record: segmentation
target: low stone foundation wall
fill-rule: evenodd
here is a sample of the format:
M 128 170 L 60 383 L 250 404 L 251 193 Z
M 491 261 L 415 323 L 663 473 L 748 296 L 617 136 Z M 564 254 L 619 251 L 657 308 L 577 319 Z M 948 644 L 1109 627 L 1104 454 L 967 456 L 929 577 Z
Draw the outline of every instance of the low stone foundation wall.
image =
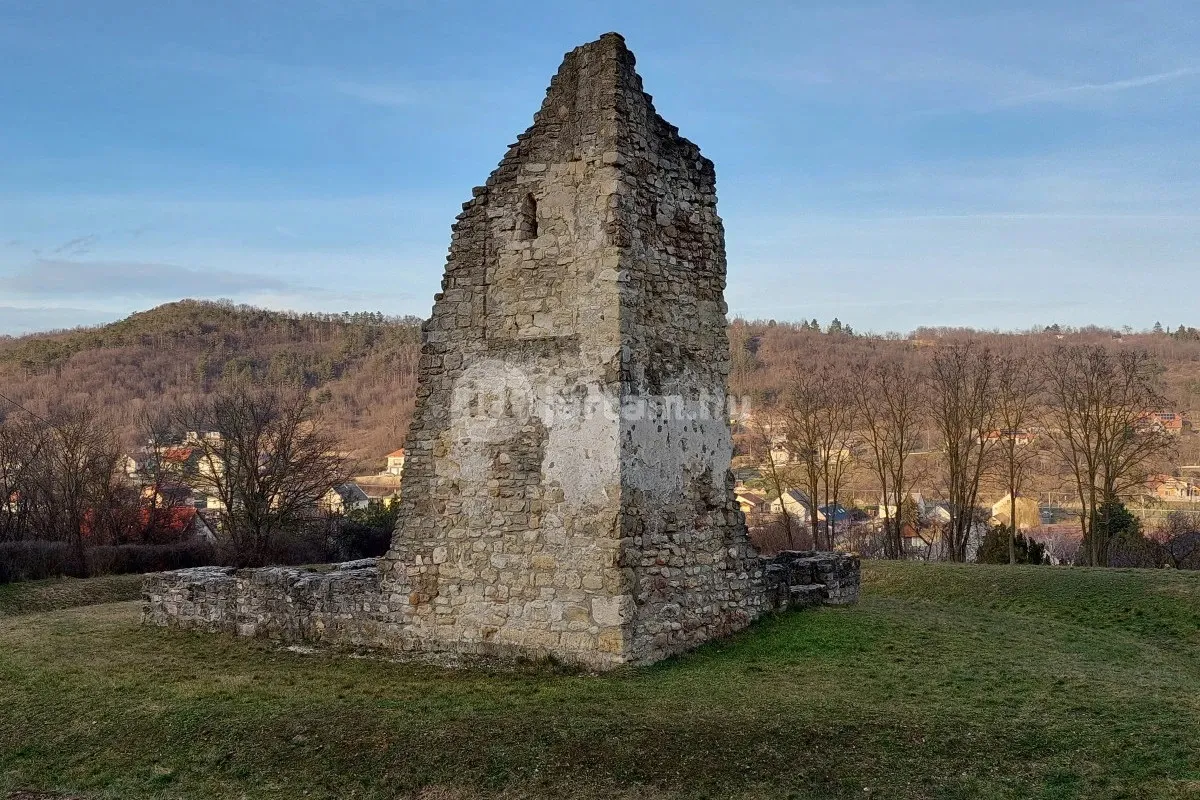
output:
M 852 554 L 818 551 L 785 551 L 765 560 L 766 606 L 776 611 L 796 610 L 821 605 L 846 605 L 855 603 L 859 596 L 861 581 L 861 567 L 859 558 Z
M 380 575 L 374 559 L 338 564 L 331 572 L 281 567 L 253 569 L 202 567 L 148 575 L 143 585 L 143 623 L 184 629 L 262 637 L 288 642 L 310 642 L 352 647 L 375 647 L 382 644 L 388 609 L 380 590 Z
M 254 569 L 203 567 L 147 575 L 143 588 L 143 623 L 182 629 L 266 638 L 287 643 L 310 643 L 349 649 L 373 649 L 419 655 L 422 648 L 416 647 L 402 625 L 392 622 L 388 599 L 380 588 L 380 573 L 374 559 L 338 564 L 330 571 L 278 567 Z M 781 612 L 823 605 L 846 605 L 857 601 L 860 585 L 860 565 L 857 556 L 832 552 L 786 551 L 764 560 L 765 588 L 764 609 Z

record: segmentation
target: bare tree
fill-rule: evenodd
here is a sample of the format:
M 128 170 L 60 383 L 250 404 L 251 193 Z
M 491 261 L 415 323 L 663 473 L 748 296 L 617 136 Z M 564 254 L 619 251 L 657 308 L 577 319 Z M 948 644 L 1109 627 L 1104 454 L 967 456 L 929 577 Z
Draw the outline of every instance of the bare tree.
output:
M 140 413 L 138 420 L 138 432 L 143 448 L 132 477 L 141 490 L 140 539 L 155 543 L 168 541 L 176 535 L 174 523 L 176 510 L 190 503 L 191 498 L 190 485 L 195 477 L 190 471 L 195 463 L 186 457 L 189 448 L 178 446 L 185 432 L 177 428 L 170 411 L 160 411 Z
M 828 533 L 827 542 L 829 549 L 835 549 L 837 533 L 837 511 L 839 507 L 843 488 L 855 461 L 855 428 L 857 420 L 856 408 L 853 402 L 851 378 L 843 366 L 829 368 L 825 375 L 824 403 L 821 410 L 822 452 L 822 479 L 825 491 L 825 506 L 829 511 L 827 518 Z
M 851 462 L 854 437 L 855 408 L 847 376 L 842 368 L 832 363 L 818 362 L 814 364 L 793 364 L 791 387 L 784 404 L 785 424 L 788 448 L 797 465 L 795 472 L 798 484 L 808 495 L 812 504 L 811 525 L 814 547 L 833 550 L 836 534 L 836 509 Z M 822 537 L 817 504 L 824 506 L 826 519 Z
M 913 487 L 913 475 L 909 462 L 918 442 L 924 404 L 921 377 L 910 361 L 874 354 L 856 369 L 859 379 L 854 385 L 854 405 L 863 434 L 872 469 L 881 486 L 885 535 L 884 546 L 885 556 L 900 559 L 903 555 L 903 506 Z
M 932 358 L 929 382 L 932 420 L 940 435 L 947 482 L 947 496 L 950 518 L 945 527 L 946 554 L 951 561 L 965 562 L 969 536 L 975 524 L 977 498 L 994 440 L 987 435 L 994 427 L 995 412 L 993 398 L 996 383 L 995 360 L 989 349 L 970 341 L 952 343 L 937 349 Z
M 763 449 L 763 478 L 767 482 L 769 490 L 779 498 L 780 506 L 780 516 L 790 546 L 796 546 L 798 522 L 792 518 L 783 495 L 792 487 L 792 480 L 786 460 L 776 447 L 785 440 L 784 432 L 785 424 L 769 412 L 760 408 L 753 413 L 749 424 L 754 444 Z
M 1086 563 L 1093 566 L 1108 565 L 1108 534 L 1098 535 L 1112 527 L 1096 516 L 1134 486 L 1143 482 L 1148 462 L 1172 448 L 1170 439 L 1149 417 L 1149 412 L 1161 407 L 1164 402 L 1156 387 L 1158 367 L 1147 353 L 1140 351 L 1112 352 L 1102 345 L 1060 346 L 1043 356 L 1042 370 L 1047 389 L 1048 428 L 1053 449 L 1069 473 L 1080 504 L 1080 516 Z
M 783 433 L 790 458 L 794 483 L 807 495 L 809 502 L 808 512 L 813 546 L 818 549 L 830 549 L 822 540 L 817 503 L 821 490 L 821 483 L 826 455 L 823 451 L 824 437 L 822 427 L 824 416 L 822 411 L 825 404 L 824 387 L 819 368 L 815 370 L 810 366 L 797 363 L 792 365 L 792 380 L 782 406 Z
M 41 456 L 35 463 L 32 485 L 36 497 L 33 524 L 40 537 L 66 542 L 71 547 L 79 574 L 87 574 L 86 548 L 89 538 L 102 542 L 112 520 L 106 515 L 108 502 L 114 497 L 120 451 L 114 436 L 95 410 L 87 406 L 64 404 L 51 409 L 45 421 L 45 438 Z
M 336 442 L 322 427 L 308 394 L 301 390 L 255 389 L 239 384 L 223 387 L 208 397 L 181 405 L 172 414 L 173 427 L 198 434 L 190 444 L 200 451 L 199 469 L 191 480 L 196 488 L 216 499 L 222 509 L 222 530 L 233 549 L 233 557 L 241 564 L 256 565 L 270 561 L 284 536 L 321 528 L 316 505 L 326 492 L 346 479 L 344 461 L 336 451 Z
M 1169 514 L 1164 523 L 1149 536 L 1156 544 L 1161 563 L 1166 564 L 1177 569 L 1200 569 L 1200 519 L 1187 512 L 1176 511 Z
M 1018 524 L 1017 500 L 1040 450 L 1032 428 L 1039 417 L 1043 381 L 1035 363 L 1026 356 L 1011 353 L 998 357 L 996 365 L 996 382 L 994 398 L 997 442 L 1000 474 L 1010 500 L 1010 527 L 1008 539 L 1009 564 L 1016 564 L 1015 538 Z
M 38 496 L 36 478 L 48 444 L 49 427 L 37 420 L 9 418 L 0 424 L 0 541 L 14 541 L 33 537 L 32 519 Z

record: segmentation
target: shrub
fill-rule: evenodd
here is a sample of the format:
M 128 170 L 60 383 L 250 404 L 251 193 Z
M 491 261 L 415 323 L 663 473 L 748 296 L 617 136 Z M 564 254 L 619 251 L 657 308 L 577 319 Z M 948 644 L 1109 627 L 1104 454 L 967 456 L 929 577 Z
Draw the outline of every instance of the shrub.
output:
M 1009 548 L 1008 543 L 1009 527 L 1001 525 L 989 528 L 980 545 L 977 556 L 977 563 L 1004 564 L 1009 563 Z M 1014 539 L 1016 564 L 1042 564 L 1049 563 L 1044 545 L 1031 538 L 1027 538 L 1023 533 L 1017 532 Z
M 48 577 L 68 575 L 79 577 L 78 570 L 74 568 L 74 558 L 66 543 L 61 542 L 33 540 L 32 541 L 0 542 L 0 583 L 6 583 L 29 580 L 36 580 Z
M 398 503 L 386 508 L 379 502 L 373 502 L 365 509 L 353 511 L 341 523 L 334 536 L 334 551 L 338 560 L 353 560 L 383 556 L 390 547 L 392 536 L 397 520 L 399 508 Z
M 772 556 L 782 551 L 789 550 L 806 550 L 814 548 L 810 528 L 795 521 L 792 522 L 792 533 L 789 537 L 787 527 L 781 518 L 776 518 L 764 525 L 749 529 L 749 537 L 751 542 L 760 553 L 766 556 Z
M 116 574 L 139 573 L 164 571 L 218 564 L 217 552 L 210 544 L 199 542 L 188 542 L 162 545 L 133 544 L 95 547 L 88 550 L 89 576 Z
M 77 563 L 72 549 L 64 542 L 34 540 L 28 541 L 0 543 L 0 583 L 68 576 L 73 577 L 92 577 L 102 575 L 153 572 L 216 564 L 219 560 L 215 549 L 206 543 L 194 542 L 159 545 L 134 544 L 97 546 L 86 549 L 86 563 L 83 569 Z
M 235 566 L 294 565 L 331 562 L 336 559 L 330 535 L 322 525 L 311 525 L 279 533 L 266 552 L 265 563 L 244 563 L 236 557 L 225 560 Z

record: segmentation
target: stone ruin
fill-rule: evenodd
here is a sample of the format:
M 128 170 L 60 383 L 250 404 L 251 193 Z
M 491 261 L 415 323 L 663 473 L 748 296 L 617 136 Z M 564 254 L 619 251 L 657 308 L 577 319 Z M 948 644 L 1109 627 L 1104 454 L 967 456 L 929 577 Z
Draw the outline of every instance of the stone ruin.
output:
M 732 491 L 732 445 L 724 394 L 729 362 L 723 295 L 726 267 L 722 221 L 717 215 L 714 165 L 655 112 L 622 37 L 610 33 L 567 54 L 537 115 L 456 218 L 442 286 L 424 330 L 416 409 L 407 440 L 399 520 L 390 552 L 380 561 L 355 562 L 333 571 L 203 568 L 150 576 L 144 620 L 156 624 L 451 659 L 465 657 L 552 658 L 596 669 L 650 663 L 743 628 L 765 612 L 818 603 L 852 603 L 858 594 L 858 559 L 834 553 L 786 553 L 766 561 L 754 551 Z

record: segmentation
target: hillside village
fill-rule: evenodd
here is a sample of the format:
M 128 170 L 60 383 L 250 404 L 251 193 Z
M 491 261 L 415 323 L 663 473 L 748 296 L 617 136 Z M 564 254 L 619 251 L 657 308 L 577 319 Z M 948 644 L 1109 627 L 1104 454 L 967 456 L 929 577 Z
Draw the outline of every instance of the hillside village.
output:
M 212 514 L 215 522 L 220 513 L 226 510 L 223 502 L 211 489 L 214 479 L 224 473 L 225 465 L 221 447 L 223 437 L 220 431 L 188 431 L 175 441 L 150 443 L 122 456 L 121 465 L 126 479 L 142 498 L 158 508 L 187 508 Z M 314 510 L 336 515 L 365 510 L 373 503 L 388 509 L 399 500 L 405 456 L 404 448 L 400 448 L 387 454 L 384 467 L 378 473 L 352 476 L 349 480 L 331 486 L 320 498 Z
M 791 384 L 762 369 L 778 357 L 768 352 L 743 380 L 751 390 L 733 423 L 739 450 L 734 462 L 738 503 L 767 550 L 810 545 L 815 541 L 862 553 L 882 553 L 881 533 L 890 520 L 897 523 L 903 558 L 944 560 L 943 535 L 956 516 L 949 489 L 945 419 L 939 424 L 937 411 L 913 411 L 907 423 L 909 440 L 891 453 L 872 446 L 872 429 L 862 430 L 863 382 L 872 378 L 871 345 L 821 336 L 841 352 L 835 359 L 812 350 L 812 324 L 801 327 L 810 340 L 791 338 Z M 970 489 L 971 518 L 964 557 L 974 561 L 989 531 L 1009 527 L 1015 513 L 1018 531 L 1044 548 L 1049 563 L 1076 563 L 1084 535 L 1080 523 L 1080 501 L 1072 488 L 1070 426 L 1076 424 L 1050 406 L 1029 405 L 1018 427 L 989 427 L 1007 422 L 1003 414 L 989 416 L 986 403 L 982 403 L 976 425 L 958 431 L 974 449 L 978 472 Z M 1131 396 L 1122 417 L 1129 432 L 1144 441 L 1135 466 L 1119 479 L 1122 508 L 1133 515 L 1137 529 L 1154 541 L 1174 542 L 1168 549 L 1187 553 L 1190 564 L 1200 552 L 1200 467 L 1195 464 L 1200 435 L 1192 426 L 1190 409 L 1200 383 L 1191 377 L 1174 384 L 1182 390 L 1173 395 L 1151 389 L 1139 401 Z M 1039 348 L 1057 347 L 1069 335 L 1047 330 L 1043 345 L 1035 335 L 984 338 L 1002 354 L 1028 370 L 1039 363 Z M 901 367 L 890 377 L 906 382 L 904 391 L 935 410 L 956 388 L 929 376 L 926 368 Z M 892 357 L 918 364 L 958 346 L 960 332 L 941 332 L 905 342 L 918 361 L 902 352 Z M 880 471 L 882 458 L 907 466 L 901 487 L 882 492 L 880 481 L 892 477 Z M 1122 353 L 1126 337 L 1092 335 L 1095 353 Z M 1006 451 L 1018 472 L 1015 492 L 1003 481 L 1002 457 Z M 815 404 L 810 390 L 790 388 L 825 384 L 831 395 Z M 750 352 L 763 353 L 765 337 L 753 337 Z

